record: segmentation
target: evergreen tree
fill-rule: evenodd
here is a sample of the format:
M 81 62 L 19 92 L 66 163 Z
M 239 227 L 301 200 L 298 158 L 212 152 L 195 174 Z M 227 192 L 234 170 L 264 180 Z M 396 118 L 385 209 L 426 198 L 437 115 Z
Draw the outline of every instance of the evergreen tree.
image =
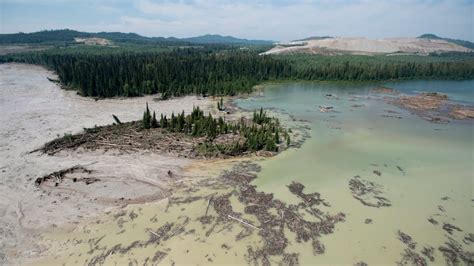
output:
M 219 111 L 224 111 L 225 109 L 223 102 L 223 98 L 221 97 L 220 101 L 218 101 L 217 106 Z
M 277 144 L 281 143 L 280 142 L 279 130 L 277 126 L 275 129 L 274 142 Z
M 147 129 L 151 128 L 151 121 L 152 119 L 148 105 L 148 103 L 146 103 L 146 109 L 143 115 L 142 123 L 144 128 Z
M 154 110 L 150 126 L 152 127 L 150 128 L 156 128 L 160 125 L 158 125 L 158 121 L 157 121 L 155 112 Z

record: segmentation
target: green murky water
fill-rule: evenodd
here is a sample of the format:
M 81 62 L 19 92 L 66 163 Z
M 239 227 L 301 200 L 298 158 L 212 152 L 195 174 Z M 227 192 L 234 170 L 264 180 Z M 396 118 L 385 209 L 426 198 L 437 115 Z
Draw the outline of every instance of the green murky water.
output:
M 300 149 L 292 149 L 262 163 L 263 170 L 254 182 L 261 190 L 274 193 L 277 197 L 287 199 L 292 197 L 285 186 L 294 179 L 304 184 L 308 191 L 317 191 L 330 202 L 333 210 L 347 213 L 346 223 L 336 225 L 336 232 L 323 238 L 325 253 L 315 258 L 310 251 L 300 247 L 300 263 L 353 263 L 364 261 L 370 264 L 391 263 L 399 261 L 405 246 L 397 237 L 398 230 L 408 234 L 418 243 L 416 251 L 426 246 L 434 247 L 435 263 L 445 264 L 444 258 L 438 248 L 450 237 L 462 243 L 467 251 L 473 251 L 473 246 L 462 242 L 466 234 L 474 232 L 473 190 L 474 172 L 474 139 L 472 122 L 451 122 L 447 124 L 433 124 L 381 100 L 383 95 L 372 94 L 369 90 L 379 85 L 395 88 L 405 94 L 413 94 L 422 91 L 435 91 L 445 93 L 453 100 L 463 104 L 474 104 L 474 81 L 411 81 L 383 84 L 315 83 L 294 83 L 271 85 L 266 88 L 262 96 L 238 101 L 239 106 L 250 110 L 261 106 L 274 109 L 292 114 L 295 118 L 309 121 L 311 138 L 306 141 Z M 365 206 L 351 196 L 348 181 L 355 175 L 383 186 L 383 195 L 391 201 L 392 206 L 377 208 Z M 464 231 L 450 234 L 441 228 L 445 222 L 456 226 Z M 319 111 L 319 106 L 334 106 L 334 112 L 323 113 Z M 433 218 L 440 223 L 436 225 L 429 222 L 428 218 Z M 372 219 L 372 224 L 366 224 L 365 219 Z M 373 171 L 379 171 L 381 176 L 376 175 Z M 401 118 L 387 117 L 393 115 Z
M 353 264 L 363 261 L 369 264 L 394 264 L 400 260 L 408 247 L 398 239 L 398 231 L 408 234 L 417 245 L 411 251 L 420 254 L 423 248 L 433 247 L 434 264 L 444 265 L 446 261 L 440 249 L 451 238 L 459 244 L 464 252 L 473 252 L 473 244 L 463 238 L 474 232 L 473 219 L 474 139 L 472 122 L 451 122 L 447 124 L 434 124 L 387 103 L 380 94 L 370 93 L 370 89 L 380 85 L 392 87 L 408 95 L 422 91 L 435 91 L 447 93 L 451 99 L 464 104 L 474 104 L 474 81 L 455 82 L 439 81 L 412 81 L 387 84 L 315 83 L 288 83 L 266 86 L 261 96 L 236 101 L 238 105 L 249 110 L 262 107 L 294 117 L 291 125 L 311 126 L 306 133 L 309 137 L 300 148 L 292 148 L 272 158 L 253 160 L 263 167 L 253 182 L 259 190 L 274 194 L 276 198 L 291 203 L 298 203 L 297 197 L 289 192 L 287 185 L 295 180 L 304 184 L 306 193 L 317 192 L 332 205 L 322 210 L 331 214 L 342 212 L 346 214 L 345 222 L 336 223 L 334 233 L 322 236 L 320 240 L 324 247 L 324 254 L 314 255 L 311 243 L 296 243 L 294 234 L 285 230 L 289 243 L 285 253 L 298 253 L 300 264 Z M 170 206 L 168 200 L 144 204 L 133 205 L 72 229 L 53 232 L 44 236 L 44 241 L 49 247 L 46 257 L 33 263 L 46 265 L 67 264 L 85 264 L 95 261 L 109 265 L 198 264 L 248 264 L 248 248 L 262 247 L 264 243 L 257 230 L 251 230 L 252 234 L 240 240 L 236 237 L 246 231 L 248 227 L 232 220 L 217 224 L 203 224 L 199 220 L 206 212 L 210 195 L 226 194 L 234 188 L 214 189 L 206 184 L 200 184 L 200 178 L 191 178 L 189 186 L 176 190 L 172 198 L 193 199 L 189 203 Z M 389 200 L 391 206 L 377 208 L 364 205 L 352 195 L 348 181 L 359 175 L 361 180 L 375 183 L 380 196 Z M 199 162 L 189 171 L 200 176 L 217 176 L 222 169 L 227 169 L 234 163 L 230 160 L 219 166 L 217 162 Z M 230 200 L 233 210 L 242 214 L 244 219 L 258 225 L 254 217 L 246 213 L 235 195 Z M 461 231 L 453 230 L 451 234 L 442 228 L 445 223 L 458 227 Z M 320 106 L 334 106 L 334 112 L 320 112 Z M 276 266 L 282 256 L 272 256 L 269 261 Z M 208 215 L 216 217 L 215 211 L 211 208 Z

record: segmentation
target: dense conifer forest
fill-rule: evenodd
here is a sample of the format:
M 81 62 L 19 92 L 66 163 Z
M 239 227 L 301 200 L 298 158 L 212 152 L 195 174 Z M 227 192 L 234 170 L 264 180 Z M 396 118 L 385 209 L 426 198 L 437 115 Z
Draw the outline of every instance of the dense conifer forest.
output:
M 209 53 L 198 49 L 178 49 L 171 52 L 155 53 L 128 53 L 110 54 L 70 53 L 52 53 L 48 52 L 27 54 L 11 57 L 14 61 L 44 65 L 57 72 L 61 81 L 65 86 L 76 89 L 84 96 L 104 97 L 121 96 L 137 96 L 148 94 L 162 93 L 165 98 L 169 96 L 179 96 L 187 94 L 214 95 L 234 95 L 241 92 L 250 92 L 253 86 L 262 81 L 283 78 L 291 73 L 291 68 L 282 61 L 267 57 L 261 57 L 249 52 L 230 51 Z
M 474 79 L 474 54 L 456 54 L 421 56 L 408 55 L 386 56 L 340 55 L 335 56 L 307 55 L 265 56 L 259 55 L 259 48 L 245 49 L 240 47 L 221 45 L 206 45 L 202 47 L 174 47 L 142 46 L 137 45 L 120 48 L 92 47 L 73 47 L 26 53 L 7 55 L 0 57 L 0 62 L 20 62 L 43 65 L 55 71 L 64 87 L 76 90 L 83 96 L 100 97 L 124 96 L 129 97 L 160 93 L 164 99 L 173 96 L 180 96 L 189 94 L 204 95 L 233 95 L 250 92 L 253 86 L 266 81 L 293 80 L 331 80 L 368 81 L 410 79 Z

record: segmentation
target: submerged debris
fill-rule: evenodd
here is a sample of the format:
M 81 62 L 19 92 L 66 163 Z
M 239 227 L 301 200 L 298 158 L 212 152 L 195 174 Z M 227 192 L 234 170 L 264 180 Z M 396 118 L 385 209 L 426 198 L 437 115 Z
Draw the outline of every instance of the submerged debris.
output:
M 439 247 L 439 251 L 441 251 L 446 260 L 447 265 L 458 265 L 461 259 L 465 264 L 470 265 L 474 264 L 474 254 L 473 252 L 465 251 L 460 244 L 453 239 L 449 237 L 448 241 L 447 242 L 446 241 L 444 246 Z
M 327 207 L 331 206 L 321 198 L 319 193 L 313 193 L 307 194 L 303 193 L 305 186 L 300 183 L 293 181 L 288 187 L 291 193 L 295 194 L 296 195 L 304 201 L 304 203 L 308 205 L 308 206 L 319 205 L 321 204 Z
M 382 186 L 373 182 L 367 181 L 360 178 L 360 176 L 356 176 L 349 180 L 349 187 L 354 198 L 358 200 L 366 206 L 379 208 L 380 207 L 386 207 L 391 206 L 391 201 L 384 197 L 379 196 L 382 192 Z
M 432 217 L 431 216 L 428 220 L 431 224 L 436 225 L 439 223 L 439 222 Z
M 398 239 L 405 244 L 411 249 L 415 249 L 416 245 L 416 241 L 415 243 L 412 238 L 407 234 L 400 231 L 398 231 Z
M 333 233 L 336 223 L 344 221 L 345 215 L 340 213 L 333 216 L 325 213 L 316 207 L 330 205 L 317 193 L 305 193 L 303 184 L 293 181 L 287 188 L 302 201 L 296 205 L 289 205 L 273 197 L 273 194 L 257 191 L 255 186 L 249 184 L 256 176 L 253 172 L 261 170 L 258 166 L 249 162 L 244 162 L 235 166 L 229 171 L 224 171 L 219 180 L 239 189 L 226 194 L 215 196 L 211 205 L 219 216 L 213 226 L 219 223 L 227 223 L 234 221 L 242 225 L 243 229 L 236 237 L 237 242 L 257 230 L 263 241 L 263 246 L 259 248 L 248 247 L 246 258 L 251 264 L 259 264 L 268 265 L 270 256 L 283 256 L 283 261 L 290 262 L 291 265 L 298 265 L 298 254 L 285 254 L 289 242 L 288 237 L 285 233 L 285 227 L 296 235 L 296 242 L 311 242 L 315 256 L 324 253 L 325 247 L 319 238 L 323 235 Z M 236 196 L 240 203 L 244 204 L 244 214 L 254 216 L 259 224 L 246 220 L 244 215 L 233 210 L 230 199 L 231 196 Z M 308 213 L 312 218 L 304 219 L 300 212 Z
M 446 231 L 451 235 L 452 235 L 454 230 L 461 232 L 463 232 L 461 231 L 463 230 L 458 227 L 448 223 L 444 223 L 442 228 Z
M 298 266 L 299 264 L 298 254 L 297 253 L 285 254 L 287 253 L 283 254 L 282 265 L 291 266 Z
M 128 254 L 132 250 L 138 248 L 142 248 L 146 247 L 151 244 L 159 244 L 161 240 L 165 240 L 174 235 L 177 232 L 172 230 L 174 223 L 167 223 L 156 230 L 146 229 L 150 234 L 148 240 L 144 241 L 135 241 L 130 244 L 131 245 L 125 246 L 120 245 L 122 244 L 118 244 L 109 249 L 105 248 L 107 247 L 102 248 L 96 245 L 93 248 L 94 251 L 99 250 L 103 252 L 93 257 L 89 260 L 85 262 L 85 264 L 92 265 L 101 265 L 105 264 L 107 258 L 112 255 L 117 253 L 122 254 Z M 161 261 L 167 254 L 167 253 L 158 250 L 152 260 L 152 261 L 157 262 Z
M 474 242 L 474 234 L 470 233 L 468 234 L 464 237 L 463 242 L 467 244 L 470 244 Z
M 312 244 L 313 250 L 314 255 L 319 255 L 324 253 L 325 251 L 325 246 L 318 240 L 313 240 Z
M 410 263 L 412 265 L 420 266 L 424 266 L 428 265 L 425 259 L 420 255 L 414 251 L 410 249 L 406 248 L 404 251 L 403 255 L 402 253 L 402 258 L 400 262 L 398 262 L 398 265 L 405 265 Z
M 329 106 L 319 106 L 320 110 L 320 112 L 324 113 L 331 112 L 334 108 L 335 107 Z
M 424 255 L 432 262 L 435 260 L 434 255 L 434 248 L 430 246 L 426 247 L 423 247 L 422 251 L 420 252 Z
M 404 175 L 405 175 L 405 173 L 404 169 L 400 166 L 396 165 L 398 166 L 396 166 L 399 171 Z

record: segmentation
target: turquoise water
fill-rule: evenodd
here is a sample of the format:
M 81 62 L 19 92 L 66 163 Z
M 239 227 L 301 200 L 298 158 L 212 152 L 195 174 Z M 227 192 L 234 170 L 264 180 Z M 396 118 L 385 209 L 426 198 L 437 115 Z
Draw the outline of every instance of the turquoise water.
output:
M 408 234 L 417 242 L 416 252 L 420 253 L 423 247 L 434 247 L 435 263 L 444 264 L 445 260 L 438 248 L 451 237 L 460 243 L 466 251 L 473 251 L 471 246 L 462 241 L 466 234 L 474 232 L 473 191 L 474 183 L 474 123 L 470 121 L 452 121 L 447 124 L 435 124 L 385 102 L 384 95 L 371 93 L 370 89 L 379 86 L 392 87 L 405 94 L 415 94 L 422 91 L 433 91 L 445 93 L 453 100 L 461 104 L 474 105 L 474 81 L 408 81 L 384 83 L 287 83 L 270 85 L 266 87 L 262 96 L 236 101 L 241 108 L 252 110 L 261 106 L 290 114 L 296 118 L 308 121 L 311 127 L 309 139 L 299 149 L 291 149 L 263 163 L 261 172 L 255 182 L 259 189 L 273 193 L 278 197 L 291 200 L 292 196 L 286 186 L 294 179 L 304 184 L 308 192 L 318 192 L 331 203 L 331 212 L 343 211 L 347 216 L 346 222 L 337 226 L 336 233 L 323 237 L 322 241 L 326 247 L 325 253 L 316 257 L 312 255 L 310 248 L 294 243 L 295 250 L 301 253 L 301 263 L 353 263 L 364 261 L 370 264 L 399 262 L 406 247 L 397 237 L 398 229 Z M 348 183 L 351 178 L 359 174 L 362 179 L 382 185 L 382 195 L 391 201 L 392 206 L 377 208 L 365 206 L 352 197 Z M 455 225 L 463 230 L 450 235 L 442 228 L 444 222 Z M 334 106 L 334 112 L 320 113 L 320 106 Z M 440 223 L 435 226 L 427 220 L 433 217 Z M 374 175 L 373 170 L 381 171 L 381 176 Z M 364 219 L 372 219 L 374 223 L 366 224 Z

